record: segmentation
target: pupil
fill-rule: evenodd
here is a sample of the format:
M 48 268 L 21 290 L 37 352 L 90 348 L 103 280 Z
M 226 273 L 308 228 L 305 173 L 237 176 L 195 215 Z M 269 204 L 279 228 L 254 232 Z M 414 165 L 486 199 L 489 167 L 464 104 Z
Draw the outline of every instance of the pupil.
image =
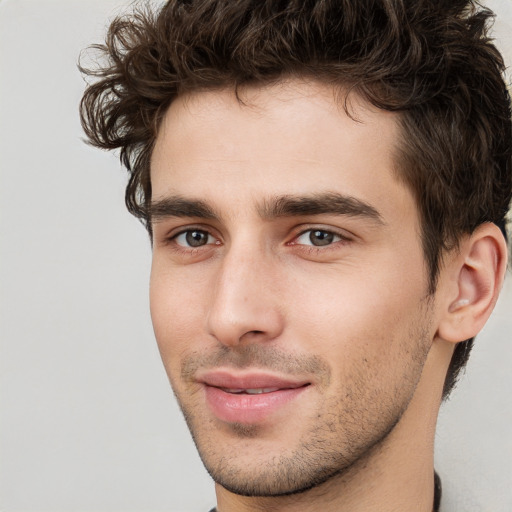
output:
M 323 246 L 331 244 L 333 240 L 334 234 L 325 231 L 317 230 L 311 232 L 309 237 L 312 244 L 318 246 Z
M 207 236 L 205 232 L 199 231 L 189 231 L 191 232 L 187 232 L 186 237 L 187 244 L 192 247 L 198 247 L 206 244 L 207 240 Z

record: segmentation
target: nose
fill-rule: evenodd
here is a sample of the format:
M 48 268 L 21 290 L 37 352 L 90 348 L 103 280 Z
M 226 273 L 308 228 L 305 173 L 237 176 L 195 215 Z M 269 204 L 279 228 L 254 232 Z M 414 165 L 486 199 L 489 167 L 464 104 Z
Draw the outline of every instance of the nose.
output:
M 278 271 L 276 263 L 271 261 L 271 257 L 246 245 L 241 247 L 232 246 L 222 259 L 216 278 L 207 319 L 209 333 L 226 346 L 235 347 L 241 344 L 257 343 L 274 340 L 281 334 L 284 324 L 283 305 L 279 300 Z

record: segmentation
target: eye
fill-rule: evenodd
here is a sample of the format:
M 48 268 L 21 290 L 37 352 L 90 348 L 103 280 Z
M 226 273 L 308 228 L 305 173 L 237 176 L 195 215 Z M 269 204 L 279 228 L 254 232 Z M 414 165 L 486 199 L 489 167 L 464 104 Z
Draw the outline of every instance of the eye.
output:
M 311 245 L 319 247 L 323 246 L 327 246 L 344 239 L 339 235 L 330 231 L 319 229 L 311 229 L 304 232 L 297 237 L 295 241 L 296 244 L 307 245 Z
M 185 231 L 178 234 L 174 237 L 174 241 L 179 245 L 183 247 L 190 247 L 194 248 L 201 247 L 205 245 L 215 243 L 215 238 L 211 234 L 206 231 L 197 229 L 193 229 Z

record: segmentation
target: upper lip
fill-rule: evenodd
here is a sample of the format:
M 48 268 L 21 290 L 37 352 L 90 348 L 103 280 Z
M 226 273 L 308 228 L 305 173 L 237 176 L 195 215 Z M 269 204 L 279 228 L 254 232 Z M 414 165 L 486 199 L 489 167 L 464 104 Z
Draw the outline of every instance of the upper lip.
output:
M 306 380 L 296 379 L 288 377 L 284 377 L 266 372 L 256 371 L 237 373 L 225 370 L 212 370 L 201 372 L 197 377 L 197 381 L 209 386 L 227 389 L 266 389 L 270 388 L 287 389 L 292 389 L 301 387 L 311 383 Z

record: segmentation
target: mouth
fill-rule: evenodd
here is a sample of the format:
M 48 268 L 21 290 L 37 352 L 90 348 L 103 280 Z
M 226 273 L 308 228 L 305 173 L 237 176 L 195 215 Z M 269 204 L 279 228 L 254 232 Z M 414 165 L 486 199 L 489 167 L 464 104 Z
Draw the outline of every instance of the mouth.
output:
M 238 389 L 220 388 L 218 388 L 227 393 L 234 394 L 246 394 L 251 395 L 264 394 L 274 392 L 279 390 L 280 388 L 275 387 L 273 388 L 265 388 L 243 389 Z
M 201 376 L 199 381 L 204 386 L 206 404 L 208 408 L 218 420 L 228 423 L 249 424 L 259 424 L 268 422 L 277 417 L 283 412 L 289 410 L 293 402 L 297 401 L 311 385 L 311 382 L 257 372 L 236 374 L 225 371 L 210 371 Z

